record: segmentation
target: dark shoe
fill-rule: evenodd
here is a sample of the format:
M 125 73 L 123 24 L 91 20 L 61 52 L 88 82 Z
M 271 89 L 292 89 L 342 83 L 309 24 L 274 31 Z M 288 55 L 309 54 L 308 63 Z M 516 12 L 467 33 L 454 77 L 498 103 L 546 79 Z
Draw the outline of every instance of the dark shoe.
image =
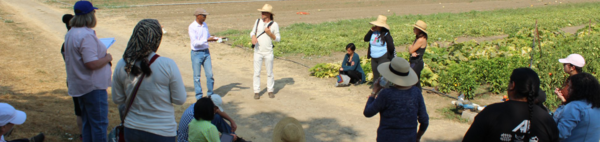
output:
M 273 93 L 274 92 L 269 92 L 268 95 L 269 93 L 269 98 L 274 98 L 275 97 Z
M 238 138 L 235 142 L 252 142 L 250 141 L 244 140 L 243 138 L 239 137 Z
M 45 138 L 44 134 L 43 133 L 39 133 L 39 134 L 31 138 L 30 137 L 30 142 L 43 142 Z
M 260 97 L 258 93 L 255 93 L 254 95 L 254 99 L 258 100 L 259 98 L 260 100 Z

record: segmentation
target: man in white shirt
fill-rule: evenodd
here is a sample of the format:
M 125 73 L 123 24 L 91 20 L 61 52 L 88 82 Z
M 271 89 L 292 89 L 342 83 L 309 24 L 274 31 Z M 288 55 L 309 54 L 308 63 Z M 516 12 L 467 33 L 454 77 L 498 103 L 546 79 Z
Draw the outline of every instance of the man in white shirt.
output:
M 194 16 L 196 17 L 195 21 L 190 24 L 188 30 L 191 42 L 191 56 L 193 71 L 193 75 L 196 99 L 202 98 L 203 94 L 201 84 L 201 66 L 203 66 L 205 71 L 206 80 L 207 92 L 209 96 L 213 94 L 214 80 L 213 76 L 211 59 L 209 49 L 208 41 L 217 41 L 217 38 L 210 36 L 209 30 L 205 21 L 208 14 L 205 9 L 199 8 L 194 12 Z
M 262 17 L 256 21 L 250 34 L 252 38 L 252 44 L 255 45 L 254 54 L 254 76 L 253 80 L 254 98 L 259 99 L 260 97 L 258 93 L 260 92 L 260 74 L 263 60 L 265 61 L 267 73 L 267 90 L 270 98 L 274 98 L 273 89 L 274 85 L 273 62 L 274 57 L 273 52 L 273 41 L 279 42 L 281 38 L 280 36 L 278 24 L 273 20 L 272 6 L 268 4 L 265 4 L 262 9 L 257 9 L 262 13 Z

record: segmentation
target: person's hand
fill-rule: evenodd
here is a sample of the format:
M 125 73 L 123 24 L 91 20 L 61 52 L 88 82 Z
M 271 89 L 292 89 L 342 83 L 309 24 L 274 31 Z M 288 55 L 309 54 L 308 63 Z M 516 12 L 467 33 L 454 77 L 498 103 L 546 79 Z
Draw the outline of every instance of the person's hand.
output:
M 237 141 L 238 137 L 236 134 L 229 134 L 233 136 L 233 141 Z
M 341 71 L 343 71 L 343 68 L 338 69 Z
M 236 131 L 237 130 L 237 126 L 235 122 L 233 122 L 232 124 L 231 122 L 232 133 Z
M 375 31 L 376 26 L 372 26 L 370 30 L 373 32 Z
M 410 55 L 413 57 L 417 57 L 419 55 L 415 52 L 414 52 Z
M 265 28 L 264 30 L 266 34 L 270 34 L 271 32 L 270 27 Z
M 355 64 L 355 62 L 353 60 L 351 63 L 351 66 L 354 66 Z
M 253 45 L 257 44 L 258 40 L 257 42 L 257 38 L 258 37 L 254 36 L 252 38 L 252 43 Z
M 375 93 L 370 95 L 370 97 L 376 97 L 377 93 L 383 88 L 379 83 L 381 81 L 378 81 L 382 78 L 378 78 L 380 79 L 375 80 L 373 84 L 373 85 L 372 94 L 373 92 Z
M 108 52 L 104 58 L 106 58 L 109 62 L 113 60 L 112 55 L 109 53 Z
M 567 101 L 566 100 L 562 93 L 561 92 L 559 88 L 556 88 L 554 92 L 558 95 L 557 96 L 563 103 Z

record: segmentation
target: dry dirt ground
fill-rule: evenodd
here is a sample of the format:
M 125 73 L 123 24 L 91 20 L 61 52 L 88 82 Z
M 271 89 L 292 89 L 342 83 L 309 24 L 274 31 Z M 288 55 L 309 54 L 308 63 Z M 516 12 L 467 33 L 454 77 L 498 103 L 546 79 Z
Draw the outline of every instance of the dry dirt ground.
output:
M 215 78 L 215 92 L 223 96 L 225 104 L 225 111 L 237 121 L 238 127 L 237 133 L 244 138 L 259 142 L 271 141 L 272 128 L 282 118 L 289 116 L 295 117 L 301 122 L 306 133 L 307 141 L 375 141 L 379 117 L 365 118 L 362 114 L 367 97 L 370 92 L 367 85 L 338 88 L 333 87 L 333 80 L 310 77 L 307 68 L 282 60 L 276 60 L 274 69 L 276 81 L 275 89 L 276 99 L 270 99 L 264 95 L 259 101 L 252 98 L 252 53 L 246 50 L 213 43 L 211 49 Z M 66 29 L 60 18 L 64 14 L 73 10 L 57 8 L 63 4 L 32 0 L 0 0 L 0 17 L 14 21 L 8 22 L 0 21 L 0 102 L 7 102 L 28 113 L 28 121 L 23 125 L 17 127 L 11 138 L 28 137 L 41 132 L 45 133 L 48 141 L 66 141 L 78 134 L 73 113 L 72 101 L 66 92 L 64 65 L 59 51 Z M 119 9 L 102 9 L 97 12 L 98 24 L 95 29 L 99 37 L 115 37 L 117 41 L 108 51 L 115 57 L 114 63 L 120 59 L 134 25 L 143 18 L 156 18 L 170 31 L 164 36 L 158 54 L 175 60 L 181 71 L 188 94 L 188 101 L 182 106 L 175 106 L 177 122 L 180 115 L 190 104 L 195 102 L 193 95 L 192 71 L 190 63 L 188 38 L 186 32 L 187 25 L 193 20 L 190 13 L 197 7 L 204 7 L 211 13 L 208 22 L 212 32 L 222 31 L 226 29 L 250 29 L 253 20 L 259 16 L 255 9 L 260 8 L 264 2 L 252 3 L 146 7 Z M 430 0 L 411 1 L 337 0 L 325 1 L 307 0 L 298 1 L 272 2 L 278 13 L 276 19 L 283 26 L 298 22 L 314 23 L 346 19 L 371 17 L 380 14 L 429 14 L 439 12 L 454 12 L 535 6 L 543 6 L 544 1 L 527 1 L 509 0 L 505 1 L 461 0 L 440 1 Z M 424 94 L 431 120 L 429 128 L 423 139 L 425 141 L 460 141 L 470 125 L 446 119 L 436 110 L 448 106 L 451 100 L 434 94 Z M 109 103 L 110 129 L 118 124 L 117 109 L 115 103 Z M 262 71 L 263 90 L 260 94 L 265 94 L 266 79 Z M 311 15 L 294 15 L 298 11 L 310 11 Z M 311 62 L 330 62 L 323 58 L 313 58 Z M 583 2 L 588 0 L 570 0 L 562 2 Z M 496 96 L 490 100 L 499 100 Z

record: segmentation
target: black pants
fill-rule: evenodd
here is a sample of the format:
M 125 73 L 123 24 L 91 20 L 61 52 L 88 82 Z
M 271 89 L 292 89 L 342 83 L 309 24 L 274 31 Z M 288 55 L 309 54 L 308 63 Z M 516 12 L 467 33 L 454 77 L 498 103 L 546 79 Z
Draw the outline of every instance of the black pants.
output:
M 351 78 L 350 81 L 351 84 L 355 84 L 356 82 L 361 81 L 362 77 L 362 74 L 360 72 L 356 71 L 340 71 L 339 74 L 342 74 L 347 75 Z
M 416 73 L 419 80 L 417 84 L 415 86 L 419 87 L 417 88 L 422 88 L 421 83 L 420 76 L 422 69 L 423 71 L 424 66 L 424 62 L 422 61 L 411 61 L 410 63 L 411 67 Z
M 384 55 L 378 58 L 371 58 L 371 66 L 373 74 L 373 81 L 377 80 L 380 76 L 381 77 L 380 73 L 378 71 L 377 67 L 381 64 L 386 62 L 390 62 L 390 60 L 388 56 L 388 53 L 385 53 Z

